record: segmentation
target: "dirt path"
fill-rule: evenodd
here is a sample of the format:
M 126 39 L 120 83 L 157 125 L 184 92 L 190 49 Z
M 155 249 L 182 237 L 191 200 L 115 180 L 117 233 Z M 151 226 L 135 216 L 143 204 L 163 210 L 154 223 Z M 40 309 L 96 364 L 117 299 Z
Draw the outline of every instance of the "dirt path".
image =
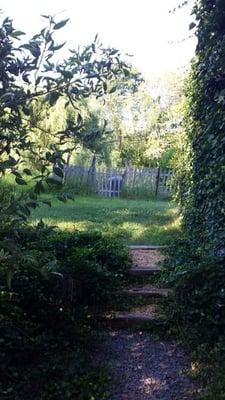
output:
M 111 400 L 154 400 L 158 399 L 163 400 L 193 400 L 197 389 L 196 385 L 189 379 L 185 376 L 184 372 L 190 367 L 190 363 L 183 349 L 179 348 L 174 342 L 168 342 L 154 341 L 147 333 L 133 333 L 125 331 L 115 331 L 110 333 L 109 338 L 106 343 L 103 351 L 101 355 L 102 360 L 107 360 L 110 366 L 114 388 Z
M 164 289 L 152 288 L 146 288 L 147 279 L 151 279 L 154 270 L 163 259 L 160 249 L 151 249 L 146 250 L 140 249 L 129 250 L 133 261 L 131 273 L 140 269 L 140 275 L 135 279 L 141 278 L 142 282 L 141 286 L 137 286 L 136 282 L 132 284 L 127 293 L 137 298 L 139 303 L 138 310 L 131 305 L 131 309 L 127 311 L 115 315 L 108 337 L 99 356 L 101 362 L 109 364 L 113 383 L 113 390 L 111 400 L 194 400 L 198 390 L 198 386 L 192 380 L 188 378 L 187 372 L 191 368 L 190 361 L 182 348 L 172 341 L 157 341 L 152 338 L 150 334 L 144 331 L 146 319 L 149 324 L 157 318 L 157 314 L 149 316 L 148 308 L 154 306 L 154 298 L 165 298 Z M 149 305 L 144 305 L 142 313 L 140 312 L 144 294 L 149 296 L 150 292 Z M 126 330 L 129 327 L 136 328 L 134 332 Z M 160 267 L 156 272 L 160 274 Z M 119 330 L 122 326 L 125 330 Z M 146 277 L 146 271 L 149 273 Z

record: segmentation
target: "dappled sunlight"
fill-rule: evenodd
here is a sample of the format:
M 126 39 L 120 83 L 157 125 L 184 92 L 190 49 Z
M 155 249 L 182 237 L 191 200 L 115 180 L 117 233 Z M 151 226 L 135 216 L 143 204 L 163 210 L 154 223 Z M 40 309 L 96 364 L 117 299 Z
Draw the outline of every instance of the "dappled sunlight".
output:
M 158 200 L 154 201 L 115 199 L 108 199 L 96 197 L 85 197 L 77 196 L 74 202 L 69 201 L 65 203 L 60 202 L 54 198 L 51 208 L 43 204 L 32 213 L 31 224 L 37 223 L 41 218 L 45 223 L 56 226 L 61 230 L 72 231 L 76 230 L 85 231 L 94 231 L 98 230 L 111 236 L 119 238 L 130 244 L 140 243 L 145 244 L 167 244 L 178 231 L 180 223 L 177 214 L 177 210 L 174 204 L 168 201 L 162 201 Z
M 103 354 L 113 367 L 114 375 L 119 383 L 115 391 L 115 398 L 127 400 L 133 399 L 137 400 L 144 399 L 193 399 L 198 388 L 197 384 L 187 378 L 183 371 L 188 371 L 190 367 L 190 361 L 186 356 L 184 349 L 178 346 L 175 342 L 169 341 L 158 341 L 154 339 L 147 332 L 138 332 L 134 333 L 121 331 L 110 333 L 111 339 L 109 349 L 108 346 Z M 118 393 L 124 393 L 124 395 L 117 397 Z
M 131 241 L 136 241 L 138 240 L 147 233 L 147 228 L 143 223 L 131 222 L 126 222 L 122 224 L 121 223 L 120 230 L 126 232 L 124 231 L 129 232 Z
M 146 394 L 151 394 L 157 391 L 163 391 L 161 390 L 166 389 L 167 384 L 166 381 L 159 379 L 156 378 L 152 376 L 141 379 L 139 389 Z
M 182 219 L 179 215 L 178 217 L 173 220 L 165 225 L 164 227 L 165 231 L 169 232 L 170 231 L 175 231 L 173 232 L 177 231 L 177 232 L 179 231 L 181 227 Z M 176 214 L 173 216 L 176 217 Z
M 63 230 L 72 232 L 73 231 L 86 231 L 90 229 L 93 230 L 98 228 L 98 224 L 91 223 L 87 221 L 81 221 L 77 222 L 70 220 L 72 221 L 61 221 L 57 220 L 57 221 L 51 218 L 44 218 L 42 219 L 44 223 L 50 225 L 50 226 L 54 226 L 63 231 Z M 33 225 L 37 224 L 39 220 L 38 219 L 34 219 L 31 223 Z

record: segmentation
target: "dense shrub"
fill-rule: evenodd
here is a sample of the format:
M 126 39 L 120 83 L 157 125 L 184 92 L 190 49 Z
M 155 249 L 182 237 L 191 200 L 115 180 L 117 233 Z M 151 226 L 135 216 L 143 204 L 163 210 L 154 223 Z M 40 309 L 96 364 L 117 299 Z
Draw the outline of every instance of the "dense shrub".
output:
M 225 198 L 224 194 L 225 162 L 225 71 L 224 67 L 225 53 L 225 9 L 223 0 L 200 0 L 195 2 L 193 13 L 196 21 L 190 25 L 195 29 L 198 42 L 196 50 L 196 56 L 192 63 L 191 73 L 186 88 L 186 110 L 185 125 L 186 137 L 184 141 L 183 152 L 178 164 L 178 184 L 180 191 L 180 201 L 183 217 L 183 231 L 185 236 L 182 243 L 177 243 L 166 268 L 167 279 L 174 287 L 174 297 L 167 314 L 173 317 L 173 324 L 184 340 L 191 344 L 191 348 L 196 350 L 196 358 L 201 365 L 202 371 L 207 371 L 207 377 L 212 383 L 208 399 L 224 399 L 225 375 L 222 368 L 225 364 L 225 295 L 225 245 Z M 220 348 L 221 357 L 217 356 Z
M 164 271 L 162 275 L 162 279 L 173 288 L 173 295 L 170 297 L 170 301 L 164 304 L 165 310 L 169 324 L 170 332 L 176 335 L 183 342 L 190 347 L 192 353 L 193 365 L 196 365 L 195 372 L 201 380 L 208 393 L 205 397 L 201 397 L 202 400 L 224 399 L 225 379 L 224 373 L 225 359 L 225 284 L 225 260 L 223 254 L 217 256 L 208 254 L 208 247 L 204 248 L 194 244 L 188 237 L 186 237 L 176 242 L 168 251 L 168 258 L 166 259 Z
M 217 341 L 218 337 L 224 336 L 225 328 L 225 289 L 224 284 L 225 280 L 224 257 L 208 257 L 202 258 L 202 254 L 194 253 L 194 249 L 192 249 L 192 258 L 189 254 L 189 248 L 187 248 L 185 243 L 179 242 L 179 251 L 175 251 L 168 261 L 167 267 L 164 273 L 164 280 L 172 285 L 174 290 L 174 294 L 171 300 L 173 304 L 169 304 L 169 310 L 168 315 L 175 328 L 180 327 L 187 327 L 186 339 L 193 345 L 198 346 L 203 343 L 207 343 L 211 348 Z
M 225 289 L 224 282 L 225 275 L 224 262 L 224 227 L 225 223 L 224 204 L 224 140 L 224 105 L 223 101 L 224 81 L 224 70 L 222 66 L 224 58 L 224 14 L 224 7 L 221 2 L 209 1 L 201 1 L 194 7 L 198 25 L 197 30 L 198 39 L 197 56 L 193 62 L 191 74 L 186 88 L 187 100 L 186 127 L 187 136 L 182 158 L 183 166 L 179 165 L 178 177 L 183 177 L 179 183 L 180 197 L 180 202 L 183 215 L 185 237 L 182 243 L 178 243 L 170 255 L 167 271 L 167 279 L 174 287 L 174 297 L 168 311 L 171 318 L 171 327 L 196 350 L 195 356 L 197 361 L 201 366 L 201 374 L 206 376 L 205 383 L 212 383 L 208 399 L 224 399 L 225 377 L 224 373 L 225 357 L 224 314 L 225 306 L 224 293 Z M 220 353 L 218 358 L 218 348 Z
M 122 246 L 120 242 L 96 232 L 97 233 L 59 233 L 53 236 L 50 240 L 50 247 L 54 249 L 58 260 L 60 264 L 60 271 L 65 276 L 71 277 L 77 285 L 78 291 L 79 303 L 90 305 L 103 303 L 107 306 L 107 300 L 109 301 L 112 296 L 115 286 L 122 284 L 124 278 L 130 262 L 126 248 Z
M 18 229 L 16 238 L 9 232 L 8 237 L 0 236 L 0 243 L 2 250 L 2 256 L 0 262 L 1 307 L 0 320 L 0 331 L 1 335 L 0 348 L 0 369 L 2 380 L 0 390 L 4 399 L 14 399 L 33 398 L 40 399 L 71 399 L 75 397 L 86 400 L 94 398 L 100 398 L 105 399 L 104 386 L 105 375 L 100 369 L 94 373 L 83 349 L 88 349 L 88 343 L 93 348 L 95 342 L 94 337 L 98 324 L 96 320 L 96 312 L 106 308 L 113 296 L 113 292 L 123 279 L 129 264 L 128 252 L 118 243 L 100 234 L 68 233 L 54 232 L 40 222 L 37 227 L 26 227 Z M 10 253 L 10 245 L 16 241 L 19 251 L 16 258 L 14 251 Z M 92 382 L 93 374 L 96 380 L 96 384 Z

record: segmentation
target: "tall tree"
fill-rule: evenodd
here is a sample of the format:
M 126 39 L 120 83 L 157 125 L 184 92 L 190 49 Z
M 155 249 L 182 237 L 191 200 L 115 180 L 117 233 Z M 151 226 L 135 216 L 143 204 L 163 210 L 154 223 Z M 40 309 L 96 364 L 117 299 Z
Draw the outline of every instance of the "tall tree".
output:
M 113 85 L 118 77 L 128 73 L 129 68 L 126 63 L 121 60 L 120 54 L 117 50 L 103 47 L 98 41 L 97 36 L 91 45 L 77 51 L 72 51 L 71 57 L 58 64 L 53 63 L 53 54 L 65 44 L 56 44 L 54 40 L 54 32 L 64 27 L 68 20 L 57 22 L 50 16 L 43 16 L 48 24 L 27 43 L 20 44 L 19 40 L 23 32 L 14 29 L 11 19 L 5 17 L 0 27 L 0 124 L 0 198 L 1 218 L 0 235 L 3 239 L 0 246 L 1 260 L 6 271 L 7 283 L 10 291 L 13 276 L 19 269 L 19 257 L 23 257 L 23 263 L 26 256 L 22 250 L 18 240 L 20 229 L 29 217 L 32 208 L 36 208 L 39 201 L 38 195 L 54 183 L 51 177 L 52 169 L 57 176 L 63 178 L 63 167 L 66 161 L 66 157 L 77 144 L 78 139 L 86 144 L 91 141 L 84 128 L 84 122 L 79 109 L 80 101 L 91 96 L 100 97 L 108 92 L 108 81 Z M 71 119 L 69 113 L 64 123 L 60 125 L 42 122 L 42 116 L 47 116 L 62 99 L 63 109 L 69 107 L 76 109 L 76 117 Z M 18 185 L 26 186 L 29 180 L 30 184 L 27 191 L 6 192 L 3 182 L 5 174 L 15 175 L 15 180 Z M 35 171 L 30 170 L 27 160 L 31 153 L 36 165 Z M 40 149 L 38 145 L 37 136 L 45 145 Z M 62 194 L 58 197 L 63 201 L 67 199 L 67 194 Z

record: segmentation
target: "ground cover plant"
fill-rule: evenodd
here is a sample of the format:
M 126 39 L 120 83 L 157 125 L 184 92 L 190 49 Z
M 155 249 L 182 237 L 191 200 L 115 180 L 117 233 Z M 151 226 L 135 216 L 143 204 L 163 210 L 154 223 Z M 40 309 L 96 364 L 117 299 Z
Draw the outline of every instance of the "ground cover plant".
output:
M 111 303 L 115 292 L 122 284 L 130 264 L 127 250 L 119 242 L 103 236 L 99 233 L 60 233 L 40 223 L 36 228 L 24 227 L 18 230 L 17 242 L 17 269 L 10 283 L 10 291 L 6 289 L 9 281 L 9 270 L 12 266 L 12 259 L 6 256 L 2 262 L 0 275 L 1 289 L 1 323 L 0 327 L 1 335 L 1 383 L 0 387 L 2 398 L 13 399 L 33 398 L 38 399 L 54 399 L 63 398 L 70 399 L 77 396 L 79 399 L 106 398 L 108 391 L 108 382 L 106 372 L 91 365 L 91 355 L 98 342 L 100 335 L 97 320 L 98 313 L 107 309 L 107 305 Z M 8 247 L 8 238 L 1 232 L 1 247 L 4 251 Z M 23 254 L 18 254 L 20 248 Z
M 127 244 L 166 244 L 170 243 L 179 232 L 180 223 L 176 205 L 166 200 L 136 200 L 114 199 L 86 196 L 88 197 L 75 196 L 75 200 L 64 203 L 57 200 L 53 200 L 51 208 L 44 204 L 39 207 L 32 213 L 31 220 L 32 223 L 40 219 L 51 225 L 56 225 L 62 230 L 74 231 L 72 230 L 90 231 L 95 230 L 106 233 L 113 237 L 121 239 Z M 51 195 L 47 195 L 43 198 L 49 199 Z

